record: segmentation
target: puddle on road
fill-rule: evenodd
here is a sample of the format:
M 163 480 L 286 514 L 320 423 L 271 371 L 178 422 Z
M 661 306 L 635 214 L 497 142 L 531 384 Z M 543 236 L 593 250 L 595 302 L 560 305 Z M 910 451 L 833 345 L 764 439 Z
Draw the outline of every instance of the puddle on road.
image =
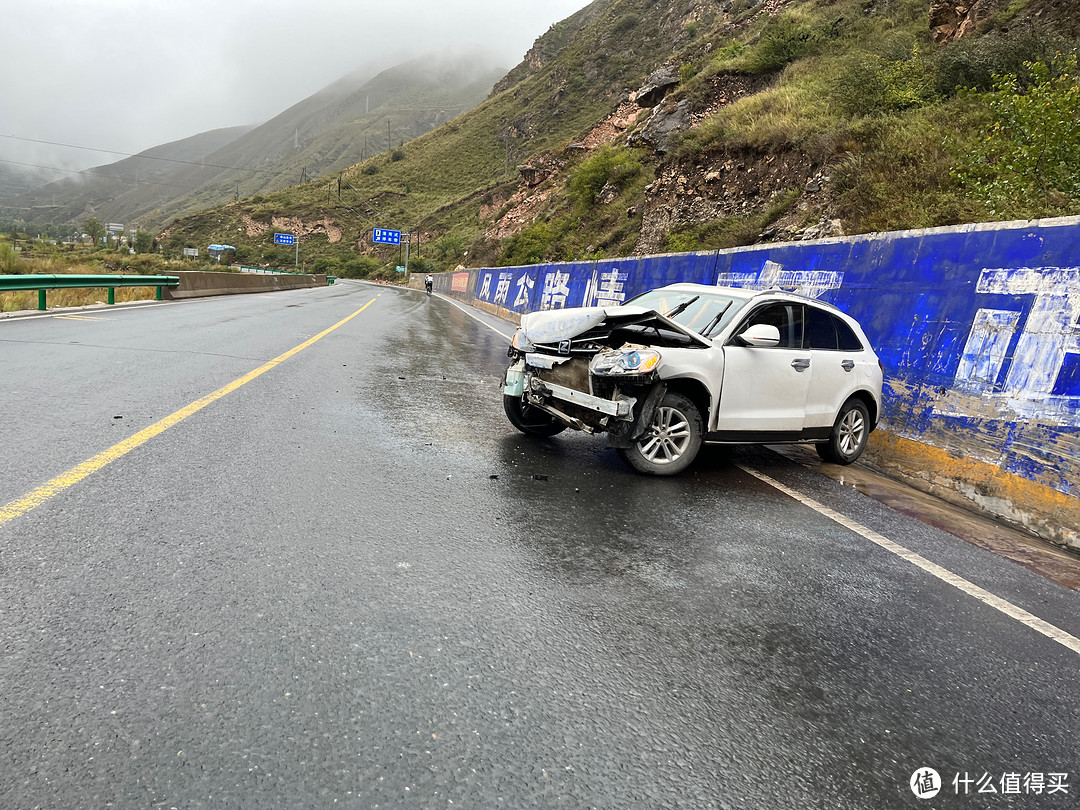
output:
M 960 538 L 969 543 L 1009 559 L 1058 584 L 1080 592 L 1080 557 L 1040 539 L 922 492 L 856 464 L 846 467 L 822 463 L 812 449 L 796 445 L 770 446 L 770 448 L 793 461 L 808 467 L 898 511 Z

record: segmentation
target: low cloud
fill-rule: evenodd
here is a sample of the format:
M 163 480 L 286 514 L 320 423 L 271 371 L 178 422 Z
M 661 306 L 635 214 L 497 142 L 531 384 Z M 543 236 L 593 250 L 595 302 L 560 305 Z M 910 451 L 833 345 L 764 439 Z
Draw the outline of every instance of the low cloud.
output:
M 0 159 L 68 168 L 83 168 L 119 160 L 119 155 L 34 143 L 42 141 L 132 153 L 211 129 L 263 122 L 346 74 L 368 65 L 385 67 L 426 54 L 479 50 L 496 55 L 508 69 L 519 62 L 534 40 L 556 22 L 588 5 L 588 0 L 401 0 L 381 4 L 351 0 L 182 0 L 163 3 L 130 0 L 36 0 L 6 11 L 6 41 L 0 52 L 0 74 L 6 77 L 0 89 Z

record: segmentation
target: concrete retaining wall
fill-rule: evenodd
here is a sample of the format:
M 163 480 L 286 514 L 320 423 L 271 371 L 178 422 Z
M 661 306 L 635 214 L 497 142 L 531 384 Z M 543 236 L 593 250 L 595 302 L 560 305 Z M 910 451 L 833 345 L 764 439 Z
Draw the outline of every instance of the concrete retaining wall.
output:
M 241 273 L 182 271 L 171 274 L 180 276 L 180 285 L 176 288 L 163 288 L 163 297 L 170 299 L 182 299 L 208 296 L 260 292 L 326 286 L 326 275 L 260 275 Z
M 760 288 L 781 285 L 830 302 L 859 319 L 886 366 L 884 421 L 867 454 L 869 463 L 949 500 L 984 510 L 1058 543 L 1080 550 L 1080 309 L 1080 217 L 1028 222 L 996 223 L 771 245 L 713 252 L 465 271 L 438 275 L 437 290 L 512 318 L 529 311 L 571 306 L 616 304 L 649 289 L 678 281 Z

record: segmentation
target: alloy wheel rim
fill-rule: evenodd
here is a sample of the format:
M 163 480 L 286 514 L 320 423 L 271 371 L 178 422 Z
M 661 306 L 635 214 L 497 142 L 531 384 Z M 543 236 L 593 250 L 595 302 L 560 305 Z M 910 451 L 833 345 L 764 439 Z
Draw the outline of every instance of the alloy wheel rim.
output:
M 865 423 L 861 413 L 854 408 L 844 416 L 839 426 L 838 443 L 841 450 L 845 455 L 851 455 L 861 447 L 865 433 Z
M 662 464 L 672 463 L 681 457 L 686 451 L 691 439 L 691 431 L 689 421 L 681 411 L 670 407 L 659 407 L 655 414 L 647 436 L 638 445 L 643 456 L 653 463 Z

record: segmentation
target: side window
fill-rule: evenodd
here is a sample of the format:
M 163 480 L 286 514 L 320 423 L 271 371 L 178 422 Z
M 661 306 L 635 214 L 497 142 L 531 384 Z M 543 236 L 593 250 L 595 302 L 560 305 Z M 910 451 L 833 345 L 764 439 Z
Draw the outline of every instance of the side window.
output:
M 751 315 L 738 331 L 740 332 L 751 326 L 758 324 L 765 324 L 775 326 L 780 334 L 780 342 L 777 348 L 787 348 L 800 349 L 803 345 L 804 318 L 802 304 L 779 303 L 767 305 L 758 310 Z
M 808 307 L 807 328 L 808 347 L 812 349 L 829 350 L 837 350 L 838 342 L 835 320 L 831 314 L 814 307 Z
M 807 339 L 809 348 L 820 350 L 859 351 L 863 349 L 862 343 L 848 324 L 841 319 L 828 312 L 812 307 L 807 307 Z
M 834 317 L 835 324 L 838 337 L 838 348 L 842 351 L 862 351 L 864 348 L 861 341 L 849 325 L 842 320 Z

